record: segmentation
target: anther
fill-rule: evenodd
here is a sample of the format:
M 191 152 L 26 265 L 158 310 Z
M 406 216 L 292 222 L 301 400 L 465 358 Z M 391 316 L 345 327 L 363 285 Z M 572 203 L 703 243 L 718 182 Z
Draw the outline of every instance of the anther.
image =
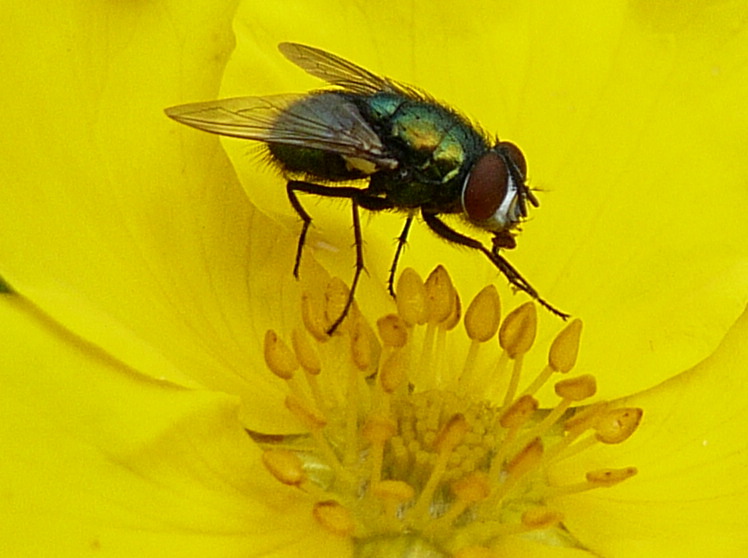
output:
M 382 389 L 385 393 L 392 393 L 407 380 L 408 360 L 408 354 L 401 350 L 396 350 L 386 358 L 379 371 L 379 382 Z
M 543 446 L 539 438 L 535 438 L 522 449 L 507 465 L 506 469 L 511 477 L 519 478 L 539 464 L 543 454 Z
M 446 452 L 450 452 L 460 443 L 467 432 L 469 431 L 470 427 L 464 415 L 460 414 L 455 414 L 444 424 L 438 433 L 434 441 L 434 448 L 438 453 Z
M 515 359 L 519 356 L 524 354 L 531 348 L 536 336 L 537 326 L 537 311 L 533 302 L 527 302 L 509 313 L 504 320 L 499 331 L 499 341 L 500 345 L 507 353 L 510 358 Z
M 494 285 L 488 285 L 478 293 L 469 306 L 465 315 L 464 324 L 469 338 L 474 341 L 485 342 L 489 340 L 497 333 L 500 322 L 500 302 L 498 293 Z
M 413 498 L 415 494 L 415 490 L 408 484 L 402 481 L 388 480 L 377 482 L 372 487 L 372 494 L 378 498 L 385 500 L 395 501 L 398 505 L 407 502 Z
M 365 371 L 369 369 L 372 357 L 372 351 L 370 330 L 360 315 L 353 323 L 350 334 L 351 352 L 351 357 L 356 367 L 361 371 Z
M 327 320 L 325 314 L 325 303 L 324 296 L 316 291 L 311 292 L 303 292 L 301 302 L 301 315 L 303 323 L 308 332 L 317 340 L 321 342 L 326 342 L 329 338 L 326 332 L 328 327 Z
M 428 277 L 424 285 L 425 289 L 428 312 L 428 321 L 435 324 L 443 322 L 448 318 L 453 310 L 454 298 L 454 289 L 450 278 L 444 266 L 438 265 Z
M 302 462 L 296 453 L 282 449 L 272 449 L 264 452 L 262 456 L 262 461 L 267 470 L 279 481 L 285 485 L 294 486 L 298 486 L 307 479 L 304 472 Z
M 601 416 L 596 425 L 596 437 L 598 441 L 608 444 L 615 444 L 623 442 L 631 436 L 637 428 L 641 420 L 643 414 L 643 410 L 639 408 L 617 408 L 609 411 Z
M 490 548 L 483 546 L 468 546 L 460 549 L 453 555 L 453 558 L 496 558 L 496 553 Z
M 398 513 L 402 506 L 413 499 L 415 495 L 415 489 L 405 482 L 394 480 L 386 480 L 371 483 L 371 492 L 372 496 L 381 502 L 384 513 L 384 526 L 391 524 L 390 529 L 395 532 L 399 531 L 401 527 L 400 519 Z
M 377 322 L 377 328 L 383 344 L 388 347 L 403 347 L 407 343 L 408 337 L 407 325 L 405 320 L 401 317 L 395 314 L 390 314 L 380 318 Z
M 542 435 L 561 418 L 562 415 L 568 410 L 572 403 L 581 401 L 592 396 L 596 393 L 596 384 L 594 376 L 590 375 L 582 375 L 582 376 L 571 378 L 557 382 L 554 387 L 556 394 L 563 399 L 548 415 L 529 432 L 525 436 L 538 436 Z
M 544 451 L 542 443 L 539 438 L 534 438 L 517 453 L 507 464 L 505 470 L 507 477 L 491 497 L 495 505 L 499 505 L 500 502 L 523 477 L 541 463 Z
M 560 523 L 563 518 L 562 514 L 555 510 L 542 506 L 537 506 L 539 507 L 532 508 L 523 513 L 521 520 L 523 525 L 533 530 L 547 529 Z
M 398 313 L 409 327 L 425 324 L 428 319 L 428 308 L 426 300 L 426 292 L 424 284 L 420 276 L 411 268 L 406 268 L 399 277 L 396 289 L 396 300 Z
M 317 411 L 311 408 L 299 397 L 293 394 L 288 394 L 285 399 L 285 405 L 288 410 L 301 421 L 302 424 L 311 431 L 318 431 L 326 426 L 327 422 L 326 418 Z
M 573 402 L 581 401 L 590 397 L 596 393 L 596 382 L 594 376 L 588 374 L 560 381 L 555 384 L 554 389 L 557 395 L 565 400 Z
M 502 415 L 499 422 L 503 428 L 518 428 L 522 426 L 533 416 L 539 405 L 539 402 L 531 396 L 525 395 L 515 401 Z
M 531 301 L 520 306 L 508 314 L 501 325 L 499 332 L 499 342 L 505 354 L 514 361 L 510 380 L 504 398 L 504 406 L 509 405 L 513 400 L 518 388 L 524 355 L 533 345 L 537 329 L 537 310 Z M 500 363 L 505 362 L 503 354 Z
M 292 346 L 297 359 L 299 363 L 306 372 L 312 375 L 318 375 L 321 370 L 321 366 L 318 354 L 317 354 L 305 333 L 300 329 L 294 329 L 292 332 Z
M 604 469 L 588 472 L 586 475 L 586 480 L 594 486 L 607 487 L 620 483 L 637 474 L 637 470 L 634 466 L 621 469 Z
M 325 315 L 328 326 L 334 323 L 342 314 L 348 302 L 350 291 L 349 287 L 338 277 L 333 277 L 329 282 L 326 288 L 325 293 L 326 306 Z M 358 312 L 354 301 L 341 325 L 343 329 Z M 341 331 L 340 327 L 335 331 Z
M 390 418 L 375 414 L 371 414 L 368 418 L 362 429 L 362 436 L 372 444 L 382 445 L 397 433 L 397 424 Z
M 577 359 L 582 328 L 582 321 L 578 319 L 574 319 L 557 335 L 553 342 L 549 351 L 548 364 L 555 372 L 568 373 L 574 366 Z
M 453 289 L 453 301 L 450 314 L 440 325 L 444 331 L 450 331 L 459 324 L 462 313 L 462 306 L 460 296 L 456 289 Z
M 585 474 L 585 481 L 579 483 L 552 488 L 547 491 L 547 498 L 554 498 L 587 491 L 594 489 L 610 487 L 620 483 L 636 475 L 638 471 L 635 467 L 628 467 L 619 469 L 612 469 L 608 468 L 591 471 Z
M 349 510 L 336 501 L 325 501 L 316 503 L 313 509 L 313 516 L 323 528 L 330 532 L 340 536 L 349 536 L 353 534 L 355 530 L 355 522 Z
M 264 342 L 264 355 L 265 361 L 270 371 L 283 380 L 290 380 L 293 376 L 293 372 L 297 369 L 299 365 L 293 353 L 273 330 L 268 330 L 265 335 Z
M 508 430 L 507 431 L 492 460 L 490 471 L 490 476 L 494 482 L 498 482 L 501 472 L 501 468 L 509 450 L 517 437 L 520 430 L 532 417 L 539 406 L 539 402 L 531 396 L 525 395 L 516 400 L 512 405 L 503 412 L 499 420 L 500 426 Z
M 476 471 L 452 483 L 451 490 L 455 497 L 455 500 L 447 512 L 440 518 L 432 522 L 426 533 L 434 533 L 449 528 L 455 519 L 461 515 L 468 507 L 475 503 L 487 499 L 491 492 L 491 483 L 487 475 L 484 473 Z

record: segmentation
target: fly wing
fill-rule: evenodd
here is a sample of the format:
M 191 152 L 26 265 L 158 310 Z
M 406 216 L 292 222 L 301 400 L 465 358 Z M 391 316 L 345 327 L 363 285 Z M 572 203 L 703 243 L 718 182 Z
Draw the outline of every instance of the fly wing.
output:
M 225 136 L 317 149 L 371 161 L 382 168 L 395 168 L 398 161 L 388 156 L 379 137 L 364 119 L 356 106 L 342 95 L 330 92 L 306 95 L 281 95 L 261 97 L 243 97 L 181 105 L 165 109 L 166 115 L 179 122 L 201 130 Z
M 352 92 L 369 95 L 385 91 L 390 92 L 396 92 L 410 96 L 421 97 L 415 89 L 387 78 L 379 76 L 359 66 L 336 55 L 313 47 L 296 43 L 282 42 L 277 46 L 285 57 L 308 73 L 331 84 Z

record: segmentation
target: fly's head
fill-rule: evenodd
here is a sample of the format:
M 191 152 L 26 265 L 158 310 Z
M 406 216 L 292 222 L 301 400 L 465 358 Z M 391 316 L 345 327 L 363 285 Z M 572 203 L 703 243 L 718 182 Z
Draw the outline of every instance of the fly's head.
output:
M 494 247 L 499 248 L 514 248 L 514 240 L 510 232 L 519 222 L 527 216 L 527 204 L 540 205 L 526 184 L 527 167 L 524 156 L 517 146 L 509 142 L 499 142 L 481 155 L 476 161 L 464 182 L 461 201 L 464 214 L 471 223 L 494 234 Z

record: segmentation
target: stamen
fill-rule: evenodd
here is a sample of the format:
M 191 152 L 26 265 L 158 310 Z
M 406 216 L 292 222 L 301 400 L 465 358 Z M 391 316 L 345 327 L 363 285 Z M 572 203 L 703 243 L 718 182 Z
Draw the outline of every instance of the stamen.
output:
M 540 423 L 527 434 L 528 437 L 542 435 L 554 424 L 558 421 L 563 414 L 568 410 L 572 403 L 582 401 L 592 396 L 596 393 L 596 382 L 594 376 L 590 375 L 585 375 L 560 381 L 555 384 L 555 392 L 562 400 Z
M 379 482 L 372 482 L 372 495 L 383 502 L 387 518 L 392 521 L 391 525 L 397 526 L 399 520 L 397 516 L 399 510 L 402 505 L 412 500 L 415 495 L 415 490 L 408 484 L 401 481 L 386 480 Z
M 333 277 L 329 282 L 325 294 L 326 307 L 325 312 L 325 318 L 329 328 L 342 314 L 348 301 L 350 290 L 346 284 L 338 277 Z M 345 328 L 350 322 L 352 317 L 356 316 L 358 312 L 354 301 L 345 318 L 336 331 L 340 331 L 340 327 Z
M 379 372 L 379 383 L 385 393 L 390 394 L 394 393 L 397 389 L 405 383 L 407 379 L 408 359 L 405 352 L 396 350 L 386 359 Z
M 529 301 L 508 314 L 501 326 L 499 333 L 499 343 L 509 359 L 513 360 L 513 366 L 512 375 L 504 399 L 503 406 L 508 406 L 514 398 L 518 387 L 524 354 L 531 348 L 536 336 L 537 326 L 537 312 L 534 304 Z
M 380 338 L 384 346 L 388 347 L 399 348 L 404 347 L 408 340 L 407 322 L 401 317 L 395 314 L 390 314 L 381 318 L 377 322 L 377 327 Z
M 318 355 L 312 346 L 307 335 L 303 330 L 297 328 L 292 331 L 292 345 L 298 361 L 305 372 L 305 376 L 311 392 L 315 405 L 320 409 L 327 409 L 327 406 L 322 395 L 317 378 L 321 371 L 321 366 Z
M 332 533 L 341 536 L 349 536 L 353 534 L 355 530 L 355 523 L 350 511 L 339 503 L 334 501 L 328 501 L 324 502 L 318 502 L 313 509 L 313 515 L 323 528 Z
M 498 483 L 503 464 L 520 431 L 534 415 L 538 408 L 540 402 L 528 395 L 524 395 L 518 399 L 508 408 L 504 412 L 499 421 L 500 427 L 508 429 L 500 444 L 492 461 L 490 472 L 491 479 L 494 483 Z
M 618 444 L 628 439 L 639 426 L 643 414 L 643 410 L 639 408 L 619 408 L 606 412 L 598 422 L 596 428 L 598 441 L 608 444 Z
M 582 327 L 582 321 L 578 319 L 574 319 L 557 335 L 552 344 L 549 353 L 549 365 L 555 372 L 568 373 L 574 366 L 578 356 Z
M 295 328 L 292 332 L 292 346 L 296 355 L 297 360 L 304 370 L 311 375 L 315 376 L 319 374 L 321 370 L 321 366 L 318 354 L 314 349 L 303 331 Z
M 279 449 L 272 449 L 264 452 L 262 456 L 263 463 L 270 473 L 279 481 L 283 484 L 291 486 L 299 486 L 307 479 L 303 469 L 303 465 L 301 460 L 296 453 L 287 450 Z
M 429 315 L 428 306 L 426 300 L 426 292 L 424 284 L 420 276 L 411 268 L 406 268 L 400 276 L 397 283 L 396 290 L 397 295 L 396 300 L 398 312 L 399 316 L 411 327 L 418 325 L 422 325 L 426 323 Z
M 293 372 L 298 369 L 299 365 L 293 353 L 279 338 L 277 334 L 269 329 L 266 333 L 264 343 L 264 353 L 265 361 L 270 371 L 283 380 L 290 380 L 293 376 Z
M 549 351 L 548 364 L 535 379 L 526 389 L 522 394 L 529 394 L 533 395 L 541 388 L 554 372 L 568 373 L 575 365 L 578 353 L 582 327 L 582 321 L 576 318 L 564 328 L 556 337 L 553 342 Z
M 432 369 L 432 356 L 435 337 L 438 326 L 446 322 L 450 322 L 458 300 L 455 295 L 451 280 L 445 268 L 440 265 L 431 273 L 424 284 L 425 297 L 427 316 L 427 328 L 424 338 L 420 365 L 420 369 Z
M 464 321 L 467 334 L 470 339 L 481 343 L 490 340 L 497 333 L 500 322 L 500 302 L 498 293 L 494 285 L 489 285 L 478 293 L 469 306 L 466 312 Z
M 435 491 L 447 467 L 448 461 L 454 449 L 462 440 L 470 427 L 462 414 L 455 414 L 447 421 L 437 435 L 433 445 L 437 453 L 437 459 L 430 476 L 411 512 L 410 521 L 416 524 L 425 520 L 425 515 L 433 497 Z
M 531 301 L 520 306 L 508 314 L 501 326 L 499 333 L 499 342 L 501 346 L 511 359 L 516 359 L 529 351 L 533 344 L 536 336 L 537 328 L 537 312 L 535 306 Z
M 303 323 L 308 332 L 319 342 L 326 342 L 329 338 L 327 331 L 328 325 L 326 317 L 326 304 L 324 294 L 315 291 L 313 292 L 303 292 L 301 302 L 301 315 Z
M 371 444 L 370 449 L 372 458 L 370 480 L 372 486 L 381 480 L 383 457 L 385 443 L 393 437 L 397 432 L 397 424 L 392 420 L 385 416 L 374 414 L 370 416 L 362 429 L 362 436 Z
M 455 298 L 454 291 L 451 280 L 445 268 L 440 265 L 430 274 L 425 283 L 426 298 L 428 311 L 428 322 L 434 324 L 438 324 L 447 320 L 452 312 Z
M 524 476 L 539 465 L 542 459 L 543 453 L 543 445 L 539 438 L 535 438 L 524 447 L 512 460 L 507 463 L 505 470 L 507 477 L 494 493 L 491 498 L 494 505 L 498 505 L 501 501 L 519 482 Z
M 472 375 L 475 365 L 480 344 L 488 341 L 496 335 L 500 322 L 500 302 L 498 293 L 494 285 L 489 285 L 480 291 L 473 300 L 466 311 L 464 323 L 467 334 L 472 341 L 461 373 L 457 381 L 462 393 L 470 386 L 473 379 Z
M 555 498 L 583 492 L 599 488 L 605 488 L 613 486 L 622 482 L 632 477 L 638 473 L 636 467 L 627 467 L 620 469 L 602 469 L 589 472 L 585 475 L 586 481 L 575 484 L 558 487 L 550 488 L 547 493 L 546 498 Z
M 293 394 L 289 394 L 285 400 L 285 405 L 288 410 L 298 418 L 309 431 L 322 455 L 327 463 L 336 473 L 340 478 L 349 483 L 353 480 L 353 476 L 341 464 L 336 454 L 323 434 L 322 430 L 327 424 L 327 420 L 316 411 L 305 404 L 306 403 Z
M 453 554 L 453 558 L 496 558 L 496 553 L 490 548 L 482 546 L 470 546 L 466 547 L 463 547 Z

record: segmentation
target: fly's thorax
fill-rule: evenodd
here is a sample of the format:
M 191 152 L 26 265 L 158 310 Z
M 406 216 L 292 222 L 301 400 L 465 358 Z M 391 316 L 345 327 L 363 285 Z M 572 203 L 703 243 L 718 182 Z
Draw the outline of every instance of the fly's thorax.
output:
M 461 212 L 459 201 L 461 188 L 470 166 L 469 161 L 473 160 L 477 153 L 485 152 L 489 148 L 486 139 L 462 116 L 440 105 L 427 100 L 408 98 L 393 92 L 384 92 L 370 96 L 360 96 L 357 101 L 362 107 L 362 112 L 380 136 L 388 153 L 398 160 L 398 168 L 391 171 L 381 172 L 372 177 L 371 190 L 383 193 L 399 207 L 432 207 L 439 213 Z
M 498 144 L 478 157 L 464 180 L 461 198 L 463 211 L 468 221 L 484 229 L 494 232 L 506 231 L 517 225 L 527 214 L 526 205 L 528 201 L 537 207 L 537 201 L 525 185 L 526 169 L 526 162 L 519 148 L 508 142 L 499 142 Z

